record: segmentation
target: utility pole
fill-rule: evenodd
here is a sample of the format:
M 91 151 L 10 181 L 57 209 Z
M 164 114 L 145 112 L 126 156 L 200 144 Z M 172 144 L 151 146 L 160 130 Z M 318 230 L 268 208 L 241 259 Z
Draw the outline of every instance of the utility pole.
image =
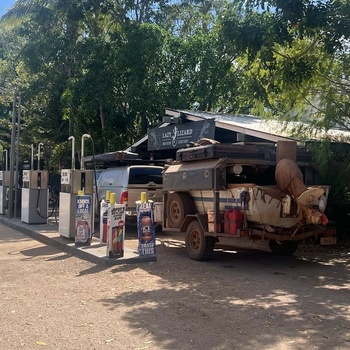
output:
M 10 178 L 9 195 L 8 218 L 12 218 L 14 214 L 14 204 L 17 205 L 18 202 L 14 203 L 14 187 L 18 188 L 18 175 L 19 173 L 17 167 L 15 176 L 15 155 L 16 137 L 18 134 L 16 131 L 17 127 L 16 126 L 16 122 L 17 108 L 16 110 L 18 93 L 15 89 L 13 103 L 12 123 L 11 138 L 10 161 Z M 16 141 L 19 142 L 19 139 Z M 19 129 L 19 122 L 18 127 Z M 20 104 L 20 98 L 19 101 Z M 16 176 L 16 181 L 15 179 Z
M 19 148 L 20 128 L 21 108 L 21 92 L 19 92 L 18 97 L 18 102 L 17 119 L 17 123 L 16 144 L 16 149 L 15 162 L 16 176 L 15 180 L 14 203 L 15 203 L 14 208 L 14 215 L 15 219 L 17 216 L 17 211 L 18 195 L 19 183 L 18 185 L 19 177 Z

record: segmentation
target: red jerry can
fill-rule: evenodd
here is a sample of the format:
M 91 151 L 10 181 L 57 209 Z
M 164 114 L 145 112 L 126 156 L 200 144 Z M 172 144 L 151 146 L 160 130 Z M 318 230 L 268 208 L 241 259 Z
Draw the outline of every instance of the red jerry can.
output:
M 244 220 L 244 216 L 242 212 L 238 210 L 234 209 L 230 209 L 230 210 L 225 211 L 224 218 L 224 232 L 230 234 L 236 235 L 238 229 L 242 229 L 243 227 Z

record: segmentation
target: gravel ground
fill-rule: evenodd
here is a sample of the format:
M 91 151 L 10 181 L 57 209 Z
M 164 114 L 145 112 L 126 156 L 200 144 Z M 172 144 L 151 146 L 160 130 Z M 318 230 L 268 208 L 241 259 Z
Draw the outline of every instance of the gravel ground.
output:
M 0 295 L 1 349 L 85 349 L 211 349 L 301 349 L 345 350 L 350 348 L 350 279 L 350 253 L 345 249 L 302 249 L 292 257 L 275 256 L 266 250 L 264 246 L 242 245 L 231 251 L 216 250 L 211 261 L 197 262 L 188 259 L 180 237 L 159 234 L 157 241 L 157 262 L 109 267 L 97 266 L 44 245 L 6 226 L 0 225 Z

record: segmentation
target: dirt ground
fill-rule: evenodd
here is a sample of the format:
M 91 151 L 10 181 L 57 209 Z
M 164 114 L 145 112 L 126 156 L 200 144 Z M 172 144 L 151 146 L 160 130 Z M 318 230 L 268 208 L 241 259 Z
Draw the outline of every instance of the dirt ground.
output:
M 321 249 L 303 249 L 291 257 L 275 256 L 261 246 L 236 247 L 233 251 L 216 250 L 209 262 L 197 262 L 188 259 L 180 237 L 171 237 L 159 233 L 157 241 L 157 262 L 107 267 L 95 265 L 44 245 L 6 226 L 0 225 L 0 298 L 1 349 L 82 349 L 86 350 L 95 349 L 216 349 L 311 349 L 338 350 L 350 348 L 350 254 L 347 250 Z

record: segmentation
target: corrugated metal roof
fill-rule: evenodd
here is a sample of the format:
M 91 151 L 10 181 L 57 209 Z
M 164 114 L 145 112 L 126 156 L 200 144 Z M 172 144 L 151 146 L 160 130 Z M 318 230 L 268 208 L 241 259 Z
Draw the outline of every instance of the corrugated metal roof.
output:
M 298 141 L 298 139 L 291 136 L 286 127 L 281 125 L 283 124 L 272 120 L 266 120 L 250 115 L 233 115 L 221 113 L 219 114 L 209 112 L 185 110 L 175 110 L 167 109 L 166 114 L 177 116 L 185 115 L 187 120 L 196 121 L 206 119 L 215 119 L 216 126 L 243 134 L 264 139 L 266 140 L 275 142 L 281 140 L 289 140 Z
M 308 125 L 298 122 L 288 123 L 275 120 L 269 120 L 260 118 L 256 116 L 241 114 L 237 115 L 190 110 L 165 109 L 165 114 L 171 116 L 177 117 L 184 116 L 187 121 L 198 121 L 208 119 L 215 119 L 216 127 L 225 129 L 246 135 L 263 139 L 273 142 L 291 140 L 300 143 L 300 139 L 295 136 L 295 130 Z M 350 143 L 350 132 L 348 131 L 337 129 L 331 129 L 327 131 L 322 131 L 310 128 L 310 140 L 317 140 L 322 138 L 329 137 L 338 142 Z M 149 138 L 146 135 L 132 145 L 137 146 L 144 142 Z M 163 127 L 169 125 L 169 123 L 163 123 L 157 127 Z M 130 151 L 132 147 L 128 147 L 125 151 Z
M 310 137 L 309 135 L 310 140 L 316 140 L 322 138 L 329 137 L 333 139 L 334 141 L 350 143 L 350 132 L 345 130 L 337 129 L 331 129 L 326 131 L 313 128 L 308 125 L 309 124 L 298 122 L 283 122 L 276 120 L 263 119 L 255 116 L 242 114 L 236 115 L 189 110 L 178 110 L 166 109 L 166 114 L 177 116 L 181 115 L 185 115 L 187 120 L 192 120 L 192 121 L 215 118 L 216 126 L 221 127 L 252 136 L 261 138 L 272 141 L 283 140 L 291 140 L 300 141 L 300 139 L 295 136 L 295 131 L 303 127 L 310 127 Z

